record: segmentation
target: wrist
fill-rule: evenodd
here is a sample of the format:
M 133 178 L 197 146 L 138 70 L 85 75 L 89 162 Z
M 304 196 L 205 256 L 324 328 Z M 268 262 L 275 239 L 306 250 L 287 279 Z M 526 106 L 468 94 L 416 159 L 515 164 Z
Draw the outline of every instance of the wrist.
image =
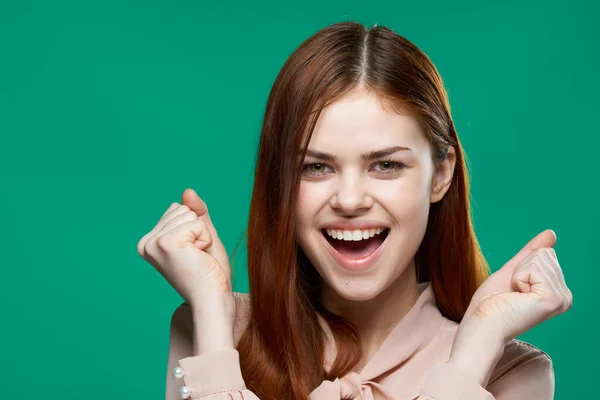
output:
M 227 295 L 219 296 L 215 297 L 204 297 L 201 302 L 196 302 L 191 305 L 194 330 L 193 341 L 193 356 L 210 353 L 215 351 L 234 348 L 233 337 L 233 331 L 235 312 L 233 296 L 229 299 Z
M 493 329 L 479 320 L 467 319 L 460 324 L 455 337 L 448 363 L 460 368 L 463 372 L 471 376 L 484 388 L 487 386 L 490 377 L 497 363 L 503 355 L 504 350 L 505 340 L 498 330 Z
M 210 316 L 218 314 L 225 314 L 233 318 L 235 314 L 235 300 L 232 292 L 224 292 L 214 291 L 212 292 L 204 292 L 201 294 L 197 295 L 190 301 L 190 305 L 192 312 L 195 316 L 201 317 L 203 315 L 208 315 Z

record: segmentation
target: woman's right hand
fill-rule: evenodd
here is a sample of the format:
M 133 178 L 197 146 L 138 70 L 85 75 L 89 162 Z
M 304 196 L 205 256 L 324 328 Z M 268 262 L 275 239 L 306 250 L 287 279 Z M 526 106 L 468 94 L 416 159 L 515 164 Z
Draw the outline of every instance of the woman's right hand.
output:
M 182 204 L 174 203 L 167 209 L 155 227 L 140 240 L 137 246 L 138 253 L 153 266 L 190 305 L 202 304 L 208 297 L 221 295 L 231 291 L 231 272 L 227 252 L 218 237 L 215 229 L 210 219 L 206 205 L 198 196 L 193 189 L 187 189 L 182 196 Z

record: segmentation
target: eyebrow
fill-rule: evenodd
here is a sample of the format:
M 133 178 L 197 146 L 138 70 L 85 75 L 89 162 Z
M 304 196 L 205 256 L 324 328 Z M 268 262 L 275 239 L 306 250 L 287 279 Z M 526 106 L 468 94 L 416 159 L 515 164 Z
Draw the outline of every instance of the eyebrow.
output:
M 361 154 L 361 159 L 364 161 L 368 161 L 381 158 L 386 157 L 390 155 L 399 151 L 408 151 L 413 152 L 410 148 L 402 146 L 394 146 L 379 150 L 373 151 L 366 153 Z M 306 152 L 307 156 L 311 156 L 312 157 L 329 161 L 334 161 L 337 159 L 334 155 L 327 153 L 308 149 Z

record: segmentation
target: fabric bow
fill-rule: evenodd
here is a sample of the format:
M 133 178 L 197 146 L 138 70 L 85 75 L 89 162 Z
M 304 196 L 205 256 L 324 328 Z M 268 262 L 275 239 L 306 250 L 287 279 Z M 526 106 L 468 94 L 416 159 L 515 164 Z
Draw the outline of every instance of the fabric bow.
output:
M 382 386 L 374 382 L 368 381 L 363 381 L 361 376 L 356 372 L 352 371 L 341 378 L 337 378 L 333 381 L 325 381 L 310 394 L 309 399 L 312 400 L 374 400 L 373 389 L 380 392 L 383 399 L 391 398 L 387 394 Z
M 340 379 L 340 400 L 373 400 L 373 396 L 371 388 L 367 385 L 363 384 L 361 377 L 358 373 L 351 371 Z

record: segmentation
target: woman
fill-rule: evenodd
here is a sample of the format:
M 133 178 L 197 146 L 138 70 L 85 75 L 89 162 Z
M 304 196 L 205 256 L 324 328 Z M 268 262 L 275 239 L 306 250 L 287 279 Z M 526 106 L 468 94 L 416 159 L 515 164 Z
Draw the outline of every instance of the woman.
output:
M 409 41 L 383 26 L 368 30 L 358 23 L 346 22 L 326 27 L 301 44 L 285 63 L 274 84 L 268 100 L 261 136 L 247 234 L 250 294 L 232 293 L 228 256 L 209 217 L 205 203 L 190 188 L 183 193 L 182 204 L 172 203 L 154 229 L 138 242 L 138 253 L 154 266 L 186 300 L 172 317 L 166 399 L 352 399 L 553 399 L 554 377 L 550 356 L 535 347 L 514 338 L 547 319 L 570 309 L 572 298 L 553 250 L 556 237 L 550 229 L 541 233 L 491 276 L 471 225 L 467 172 L 442 81 L 430 59 Z

